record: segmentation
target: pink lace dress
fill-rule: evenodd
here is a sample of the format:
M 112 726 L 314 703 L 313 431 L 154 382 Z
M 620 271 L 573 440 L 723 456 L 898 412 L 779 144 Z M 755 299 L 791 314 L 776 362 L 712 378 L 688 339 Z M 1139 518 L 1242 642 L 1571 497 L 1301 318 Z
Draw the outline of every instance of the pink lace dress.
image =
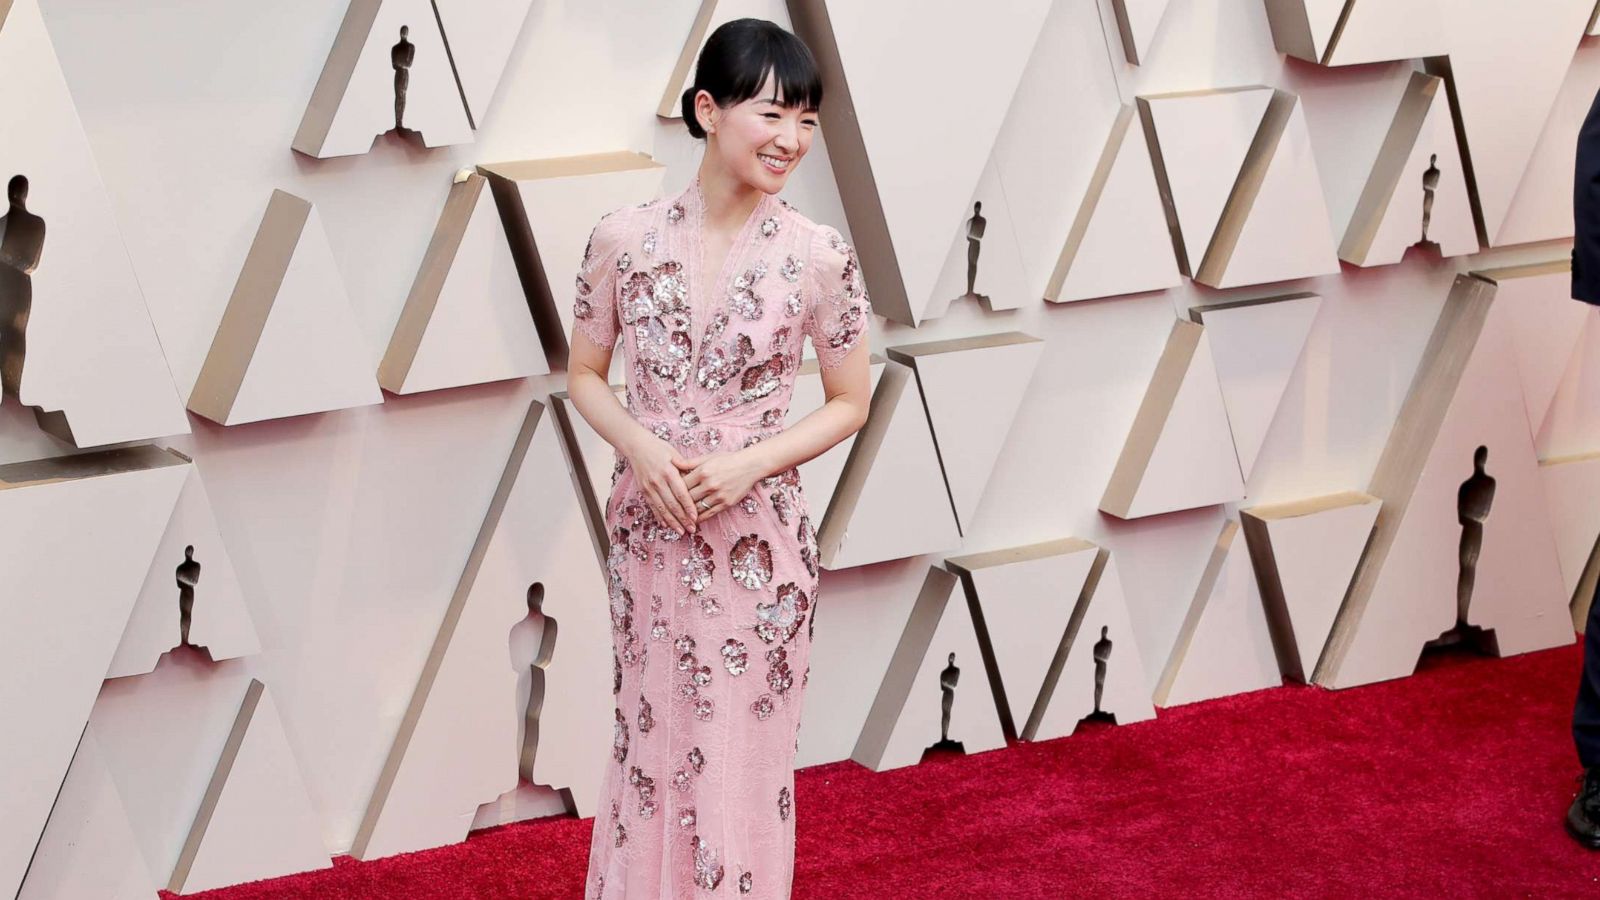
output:
M 593 830 L 584 897 L 590 900 L 673 900 L 710 895 L 787 899 L 792 884 L 794 855 L 793 766 L 819 579 L 815 524 L 795 468 L 765 477 L 741 500 L 682 537 L 656 518 L 619 453 L 604 517 L 610 545 L 607 568 L 613 640 L 614 735 Z M 704 198 L 697 178 L 682 193 L 607 214 L 592 231 L 577 282 L 575 326 L 603 347 L 621 334 L 627 381 L 626 405 L 633 417 L 688 456 L 737 450 L 782 432 L 807 334 L 824 369 L 837 365 L 866 334 L 870 308 L 855 255 L 836 229 L 814 223 L 774 195 L 764 195 L 731 246 L 720 273 L 705 272 L 701 265 Z

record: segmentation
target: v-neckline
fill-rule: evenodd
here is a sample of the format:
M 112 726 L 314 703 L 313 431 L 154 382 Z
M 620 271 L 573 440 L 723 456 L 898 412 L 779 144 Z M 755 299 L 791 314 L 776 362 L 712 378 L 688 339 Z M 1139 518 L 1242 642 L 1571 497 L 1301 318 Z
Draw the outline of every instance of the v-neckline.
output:
M 696 174 L 684 194 L 691 212 L 689 225 L 694 229 L 695 267 L 690 278 L 690 339 L 697 351 L 706 329 L 730 291 L 733 274 L 741 249 L 748 244 L 752 227 L 760 220 L 774 202 L 774 195 L 764 192 L 732 239 L 718 270 L 706 286 L 709 292 L 703 292 L 704 316 L 695 315 L 702 310 L 695 302 L 695 287 L 705 269 L 706 243 L 705 227 L 706 215 L 706 200 L 700 178 Z

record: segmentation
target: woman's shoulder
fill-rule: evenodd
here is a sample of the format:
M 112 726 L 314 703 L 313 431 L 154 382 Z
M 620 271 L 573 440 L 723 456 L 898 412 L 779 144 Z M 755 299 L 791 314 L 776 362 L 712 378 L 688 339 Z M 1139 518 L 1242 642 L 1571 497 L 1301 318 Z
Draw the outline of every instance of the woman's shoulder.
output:
M 604 213 L 592 227 L 583 256 L 585 267 L 595 261 L 603 260 L 614 256 L 631 241 L 640 221 L 637 212 L 651 205 L 651 201 L 640 204 L 628 204 Z
M 814 220 L 779 197 L 779 202 L 785 211 L 785 215 L 797 233 L 800 245 L 808 247 L 813 264 L 838 271 L 844 268 L 849 258 L 853 257 L 854 251 L 839 229 L 832 225 Z
M 819 233 L 832 227 L 816 221 L 794 206 L 779 194 L 775 199 L 782 210 L 781 214 L 789 227 L 791 227 L 805 240 L 815 241 Z

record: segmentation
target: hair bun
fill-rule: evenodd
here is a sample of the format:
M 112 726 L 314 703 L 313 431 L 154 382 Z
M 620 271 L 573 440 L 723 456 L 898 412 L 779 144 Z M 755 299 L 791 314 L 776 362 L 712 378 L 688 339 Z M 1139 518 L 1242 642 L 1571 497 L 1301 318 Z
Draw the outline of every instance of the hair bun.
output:
M 697 119 L 694 107 L 694 100 L 700 89 L 692 85 L 683 92 L 681 99 L 681 114 L 687 128 L 692 137 L 696 139 L 702 139 L 707 136 Z

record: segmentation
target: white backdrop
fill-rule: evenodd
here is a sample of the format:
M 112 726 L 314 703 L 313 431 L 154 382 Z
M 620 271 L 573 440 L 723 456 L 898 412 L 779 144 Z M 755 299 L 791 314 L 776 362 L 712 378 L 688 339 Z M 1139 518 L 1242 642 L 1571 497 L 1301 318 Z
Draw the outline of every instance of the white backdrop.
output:
M 288 148 L 345 9 L 339 2 L 43 0 L 44 13 L 180 394 L 192 388 L 272 189 L 284 188 L 319 208 L 376 371 L 457 168 L 478 163 L 633 149 L 669 165 L 668 191 L 691 178 L 701 152 L 680 124 L 653 116 L 699 2 L 534 1 L 495 99 L 472 144 L 421 152 L 386 137 L 365 155 L 316 162 Z M 190 416 L 194 435 L 163 442 L 196 457 L 262 641 L 262 654 L 214 665 L 174 656 L 152 674 L 108 682 L 100 704 L 119 703 L 193 723 L 194 758 L 150 762 L 194 771 L 171 779 L 193 793 L 165 798 L 173 827 L 186 828 L 251 676 L 271 687 L 331 852 L 347 851 L 530 400 L 565 387 L 560 374 L 407 397 L 387 395 L 381 406 L 226 428 Z M 1246 506 L 1366 487 L 1456 271 L 1565 255 L 1558 240 L 1432 264 L 1414 255 L 1397 266 L 1224 293 L 1191 284 L 1167 292 L 1061 305 L 1029 300 L 1002 314 L 963 300 L 917 330 L 877 320 L 873 347 L 1018 329 L 1049 343 L 960 552 L 968 553 L 1072 535 L 1102 544 L 1116 553 L 1149 682 L 1156 682 L 1226 514 L 1222 506 L 1125 523 L 1098 513 L 1098 503 L 1175 315 L 1196 304 L 1309 290 L 1323 295 L 1322 309 L 1248 484 Z M 1121 104 L 1145 94 L 1260 82 L 1301 95 L 1335 235 L 1342 235 L 1413 65 L 1401 62 L 1330 71 L 1282 57 L 1274 48 L 1262 0 L 1175 0 L 1143 68 L 1124 64 L 1108 0 L 1079 0 L 1076 12 L 1107 57 L 1074 62 L 1110 68 Z M 825 574 L 816 630 L 819 660 L 886 654 L 931 562 L 925 556 Z M 1600 46 L 1586 38 L 1511 213 L 1513 223 L 1565 222 L 1570 199 L 1571 137 L 1600 80 Z M 812 669 L 798 763 L 807 765 L 847 758 L 872 694 L 850 666 Z M 784 195 L 810 218 L 848 229 L 822 137 Z M 58 454 L 62 446 L 35 431 L 30 413 L 0 406 L 0 463 Z M 527 787 L 479 818 L 480 824 L 560 810 L 553 793 Z M 768 0 L 767 16 L 787 25 L 783 3 Z M 1070 154 L 1093 163 L 1100 141 Z

